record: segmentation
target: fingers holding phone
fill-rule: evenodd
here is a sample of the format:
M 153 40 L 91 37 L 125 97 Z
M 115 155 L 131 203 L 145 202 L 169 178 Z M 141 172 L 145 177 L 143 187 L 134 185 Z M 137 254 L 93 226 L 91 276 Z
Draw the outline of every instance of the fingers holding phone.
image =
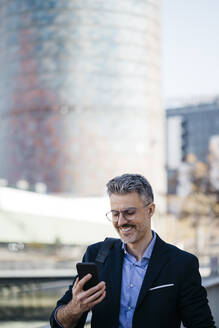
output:
M 84 312 L 91 310 L 94 306 L 102 301 L 106 295 L 105 287 L 105 282 L 98 282 L 98 274 L 97 268 L 93 267 L 92 273 L 88 273 L 90 270 L 90 265 L 83 267 L 82 265 L 83 269 L 79 269 L 80 273 L 79 277 L 77 278 L 72 289 L 72 300 L 67 304 L 60 307 L 56 313 L 57 319 L 61 324 L 62 322 L 63 327 L 76 327 L 78 321 Z
M 98 282 L 98 278 L 97 269 L 92 265 L 88 264 L 87 266 L 85 262 L 81 267 L 82 262 L 81 264 L 77 265 L 77 268 L 79 276 L 76 280 L 72 291 L 73 295 L 73 301 L 75 305 L 79 312 L 83 312 L 88 311 L 97 304 L 103 300 L 106 295 L 106 289 L 105 282 Z M 93 273 L 86 273 L 90 271 Z
M 77 278 L 73 288 L 73 301 L 75 298 L 75 300 L 77 304 L 83 312 L 89 310 L 94 306 L 99 303 L 103 300 L 106 294 L 105 287 L 105 282 L 102 281 L 95 286 L 85 291 L 84 290 L 83 288 L 86 283 L 91 277 L 90 275 L 86 275 L 85 277 L 80 280 Z

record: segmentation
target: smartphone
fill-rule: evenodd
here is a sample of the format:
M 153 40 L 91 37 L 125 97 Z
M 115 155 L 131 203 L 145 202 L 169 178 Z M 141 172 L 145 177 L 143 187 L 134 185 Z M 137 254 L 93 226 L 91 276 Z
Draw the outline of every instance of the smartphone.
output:
M 91 262 L 83 262 L 81 263 L 77 263 L 76 266 L 79 278 L 80 281 L 85 275 L 87 275 L 89 272 L 92 276 L 91 279 L 84 285 L 83 290 L 87 290 L 99 283 L 98 275 L 98 271 L 97 266 L 95 263 Z

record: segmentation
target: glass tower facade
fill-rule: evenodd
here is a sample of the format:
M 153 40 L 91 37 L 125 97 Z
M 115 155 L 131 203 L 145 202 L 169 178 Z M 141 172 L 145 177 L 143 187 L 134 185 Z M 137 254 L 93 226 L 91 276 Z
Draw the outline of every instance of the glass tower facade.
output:
M 85 0 L 81 1 L 71 0 L 39 0 L 35 1 L 23 0 L 2 0 L 0 7 L 0 65 L 1 69 L 0 90 L 0 111 L 1 119 L 0 142 L 0 178 L 7 179 L 9 185 L 16 185 L 17 181 L 26 180 L 32 189 L 37 182 L 44 183 L 50 193 L 74 193 L 80 195 L 97 195 L 102 192 L 106 180 L 125 171 L 139 172 L 146 175 L 159 189 L 162 184 L 156 175 L 162 176 L 164 167 L 163 144 L 163 118 L 160 99 L 160 7 L 159 0 L 125 0 L 121 1 Z M 158 173 L 153 173 L 155 166 Z

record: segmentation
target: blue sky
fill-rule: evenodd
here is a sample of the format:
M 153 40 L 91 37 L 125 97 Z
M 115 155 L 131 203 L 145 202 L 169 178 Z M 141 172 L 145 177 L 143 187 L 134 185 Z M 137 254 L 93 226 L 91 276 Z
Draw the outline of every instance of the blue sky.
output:
M 185 98 L 193 96 L 213 96 L 219 93 L 219 0 L 161 0 L 162 6 L 161 36 L 162 42 L 162 59 L 163 81 L 163 96 L 164 100 L 175 98 Z

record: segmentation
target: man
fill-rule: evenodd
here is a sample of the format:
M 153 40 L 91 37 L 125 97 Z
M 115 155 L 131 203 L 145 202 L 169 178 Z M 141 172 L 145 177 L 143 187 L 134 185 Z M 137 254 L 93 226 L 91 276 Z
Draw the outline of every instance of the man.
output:
M 156 233 L 151 230 L 151 218 L 155 210 L 154 197 L 150 184 L 143 176 L 135 174 L 125 174 L 108 181 L 107 188 L 111 206 L 111 211 L 107 213 L 107 217 L 111 220 L 120 237 L 111 249 L 100 273 L 101 282 L 94 287 L 84 291 L 83 286 L 92 276 L 88 275 L 79 281 L 78 277 L 73 284 L 57 304 L 56 308 L 53 312 L 51 318 L 51 327 L 78 328 L 83 327 L 89 310 L 92 310 L 92 328 L 180 328 L 181 320 L 186 328 L 215 328 L 214 322 L 209 308 L 205 290 L 201 285 L 201 280 L 198 268 L 198 261 L 195 256 L 162 241 Z M 83 258 L 84 262 L 94 262 L 102 242 L 89 246 Z

